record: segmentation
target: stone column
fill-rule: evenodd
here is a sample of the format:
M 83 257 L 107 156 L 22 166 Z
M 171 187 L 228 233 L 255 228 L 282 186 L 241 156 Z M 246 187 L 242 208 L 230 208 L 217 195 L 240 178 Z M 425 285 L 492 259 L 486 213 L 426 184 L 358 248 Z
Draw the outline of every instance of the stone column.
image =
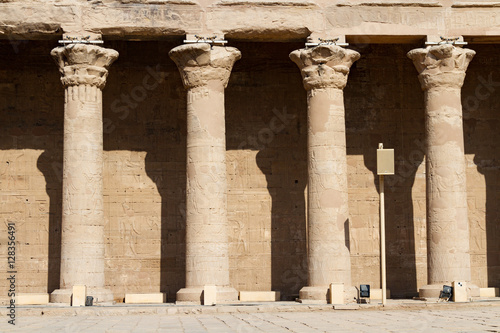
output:
M 93 296 L 100 302 L 113 301 L 112 292 L 105 288 L 104 259 L 105 244 L 103 202 L 103 134 L 102 111 L 102 90 L 105 85 L 109 66 L 119 56 L 117 51 L 92 45 L 74 44 L 68 46 L 54 48 L 51 53 L 59 67 L 62 83 L 65 88 L 64 123 L 62 219 L 61 254 L 61 281 L 60 288 L 51 294 L 51 301 L 69 303 L 73 285 L 86 285 L 88 295 Z
M 469 226 L 467 206 L 466 171 L 462 117 L 461 90 L 469 63 L 476 53 L 472 50 L 459 48 L 449 44 L 445 44 L 410 51 L 407 56 L 414 62 L 425 97 L 426 119 L 426 173 L 427 217 L 428 285 L 419 289 L 420 297 L 437 297 L 444 284 L 450 285 L 453 280 L 470 282 L 471 276 L 469 245 Z M 480 291 L 475 286 L 469 284 L 469 294 L 473 296 Z
M 351 283 L 351 273 L 350 252 L 347 246 L 349 236 L 346 232 L 349 222 L 347 174 L 345 124 L 343 90 L 346 85 L 350 67 L 360 56 L 358 52 L 333 45 L 321 45 L 314 48 L 297 50 L 291 53 L 290 58 L 300 67 L 304 86 L 307 91 L 308 111 L 308 259 L 308 285 L 300 290 L 300 300 L 304 302 L 327 302 L 329 284 L 343 282 L 346 302 L 355 297 L 356 292 Z
M 224 94 L 234 62 L 241 58 L 241 53 L 235 48 L 229 47 L 211 46 L 206 43 L 180 45 L 168 53 L 179 68 L 184 86 L 187 90 L 187 173 L 186 196 L 186 287 L 177 292 L 177 302 L 200 303 L 204 285 L 217 285 L 217 303 L 223 303 L 238 300 L 238 291 L 230 287 L 229 274 L 227 204 L 226 154 Z

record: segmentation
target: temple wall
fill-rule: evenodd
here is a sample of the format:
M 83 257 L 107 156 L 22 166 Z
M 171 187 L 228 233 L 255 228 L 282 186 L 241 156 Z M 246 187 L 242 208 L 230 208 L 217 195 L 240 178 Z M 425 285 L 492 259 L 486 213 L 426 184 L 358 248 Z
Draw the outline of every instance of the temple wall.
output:
M 106 247 L 106 283 L 117 301 L 122 301 L 126 292 L 168 292 L 169 300 L 174 301 L 176 292 L 185 285 L 185 277 L 186 95 L 176 66 L 166 54 L 181 42 L 180 40 L 143 42 L 109 41 L 105 46 L 119 51 L 120 57 L 111 68 L 103 96 L 104 138 L 104 196 Z M 280 290 L 285 299 L 293 299 L 307 282 L 306 237 L 307 130 L 306 123 L 306 95 L 299 72 L 287 55 L 304 44 L 229 41 L 242 52 L 242 59 L 235 64 L 226 93 L 226 120 L 230 280 L 236 290 Z M 376 174 L 376 149 L 379 142 L 395 150 L 397 176 L 386 176 L 387 265 L 388 287 L 396 297 L 414 296 L 427 281 L 425 168 L 424 157 L 424 108 L 423 95 L 413 66 L 406 53 L 420 44 L 350 44 L 362 57 L 352 66 L 345 95 L 350 222 L 349 231 L 353 284 L 367 283 L 379 288 L 378 178 Z M 15 222 L 17 230 L 17 284 L 19 292 L 51 292 L 59 287 L 61 219 L 63 116 L 64 92 L 57 69 L 49 55 L 56 41 L 1 41 L 0 46 L 0 111 L 3 119 L 0 137 L 0 259 L 2 267 L 7 265 L 7 222 Z M 470 45 L 477 53 L 469 68 L 462 92 L 466 157 L 472 273 L 472 282 L 481 287 L 500 285 L 500 255 L 499 198 L 498 115 L 500 79 L 498 45 Z M 8 288 L 6 279 L 0 281 L 0 296 L 5 302 Z

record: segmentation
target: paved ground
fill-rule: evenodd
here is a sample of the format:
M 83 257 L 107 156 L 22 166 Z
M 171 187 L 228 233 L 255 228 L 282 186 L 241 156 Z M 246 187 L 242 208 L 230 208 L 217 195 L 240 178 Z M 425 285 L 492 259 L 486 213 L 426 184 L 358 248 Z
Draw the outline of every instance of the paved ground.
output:
M 105 332 L 167 332 L 171 333 L 190 332 L 215 332 L 220 333 L 231 332 L 242 333 L 265 332 L 298 332 L 302 333 L 319 332 L 500 332 L 500 307 L 472 308 L 405 310 L 336 310 L 309 312 L 249 313 L 233 313 L 157 315 L 146 314 L 142 315 L 98 316 L 94 315 L 60 316 L 28 316 L 24 317 L 20 314 L 16 316 L 16 326 L 9 325 L 5 316 L 0 325 L 0 332 Z

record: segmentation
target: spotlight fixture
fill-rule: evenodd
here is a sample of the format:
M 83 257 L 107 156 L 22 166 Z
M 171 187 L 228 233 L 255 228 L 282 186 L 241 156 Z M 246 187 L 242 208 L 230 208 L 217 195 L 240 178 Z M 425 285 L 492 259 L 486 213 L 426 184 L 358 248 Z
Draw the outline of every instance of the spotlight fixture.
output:
M 440 293 L 439 299 L 446 299 L 446 301 L 450 301 L 449 300 L 452 296 L 453 292 L 453 288 L 451 286 L 443 285 L 443 289 Z
M 360 285 L 360 297 L 364 297 L 369 298 L 370 296 L 370 285 Z
M 86 296 L 85 306 L 93 306 L 93 300 L 94 300 L 93 296 Z

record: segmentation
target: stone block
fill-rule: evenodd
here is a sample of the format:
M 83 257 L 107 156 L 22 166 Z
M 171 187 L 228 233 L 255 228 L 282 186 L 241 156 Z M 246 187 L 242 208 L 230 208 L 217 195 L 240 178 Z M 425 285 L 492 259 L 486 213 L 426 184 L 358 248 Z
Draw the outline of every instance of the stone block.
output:
M 329 302 L 331 304 L 343 304 L 345 303 L 344 290 L 344 284 L 342 283 L 332 283 L 329 290 L 330 292 L 329 297 L 330 295 Z
M 204 285 L 203 296 L 203 305 L 215 305 L 217 300 L 217 287 L 212 285 L 206 285 L 205 287 Z
M 247 302 L 270 302 L 279 301 L 280 299 L 280 292 L 276 291 L 240 291 L 239 293 L 239 297 L 240 301 Z
M 370 289 L 370 300 L 382 300 L 382 289 Z M 390 299 L 390 290 L 388 289 L 386 289 L 386 298 L 389 299 Z
M 72 306 L 85 306 L 85 303 L 87 294 L 87 290 L 86 286 L 82 285 L 78 286 L 73 286 L 72 302 Z
M 49 294 L 43 293 L 36 293 L 38 294 L 33 293 L 25 294 L 18 294 L 15 298 L 16 304 L 19 305 L 44 305 L 49 303 Z
M 480 297 L 500 297 L 500 288 L 480 288 Z
M 125 294 L 125 303 L 130 304 L 158 304 L 165 303 L 166 301 L 166 294 L 164 293 L 144 293 L 142 294 Z
M 455 302 L 466 302 L 468 301 L 467 296 L 467 285 L 465 281 L 453 281 L 452 285 L 453 289 L 453 295 L 452 300 Z
M 333 305 L 334 310 L 357 310 L 361 307 L 357 304 L 340 304 L 336 305 Z

